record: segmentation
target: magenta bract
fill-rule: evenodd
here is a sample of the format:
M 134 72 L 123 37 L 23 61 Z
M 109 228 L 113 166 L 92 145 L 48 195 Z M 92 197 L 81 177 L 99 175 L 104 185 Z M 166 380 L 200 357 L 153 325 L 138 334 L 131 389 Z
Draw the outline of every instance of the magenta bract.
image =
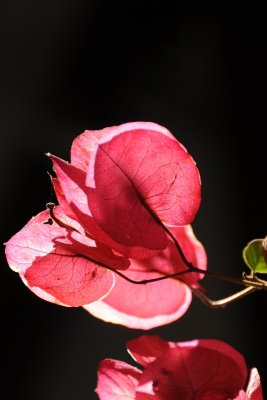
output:
M 96 391 L 100 400 L 116 400 L 123 399 L 148 400 L 175 400 L 179 399 L 188 400 L 194 399 L 199 400 L 240 400 L 244 399 L 263 400 L 259 376 L 256 368 L 252 369 L 246 391 L 244 389 L 247 378 L 247 367 L 243 357 L 238 351 L 222 341 L 210 339 L 188 341 L 190 342 L 168 342 L 156 336 L 142 336 L 137 339 L 128 342 L 127 348 L 132 357 L 142 366 L 142 370 L 133 367 L 124 362 L 108 359 L 102 361 L 99 366 L 98 373 L 98 381 Z
M 54 209 L 52 219 L 48 209 L 33 217 L 27 225 L 6 243 L 6 257 L 11 268 L 19 273 L 24 283 L 38 296 L 48 301 L 67 306 L 84 306 L 90 312 L 100 318 L 127 326 L 145 329 L 167 323 L 182 316 L 191 302 L 190 286 L 197 287 L 201 274 L 187 274 L 179 279 L 171 279 L 147 285 L 135 285 L 116 275 L 115 271 L 121 271 L 127 276 L 136 280 L 147 279 L 181 271 L 186 269 L 172 241 L 162 226 L 168 227 L 179 242 L 188 259 L 201 269 L 206 269 L 206 255 L 202 246 L 196 239 L 190 225 L 200 205 L 200 176 L 195 163 L 186 150 L 166 128 L 150 122 L 134 122 L 97 131 L 86 131 L 75 139 L 71 148 L 71 164 L 50 154 L 56 176 L 51 178 L 59 204 Z
M 116 282 L 113 288 L 105 298 L 83 307 L 95 316 L 109 322 L 120 324 L 132 328 L 143 329 L 147 330 L 158 326 L 167 324 L 181 317 L 187 310 L 190 305 L 192 297 L 190 286 L 197 287 L 200 278 L 199 274 L 191 273 L 180 276 L 180 280 L 176 279 L 169 279 L 144 285 L 135 285 L 126 281 L 122 278 L 116 276 Z M 123 271 L 125 275 L 136 280 L 148 279 L 175 273 L 186 269 L 173 243 L 168 239 L 167 241 L 168 245 L 164 250 L 145 260 L 138 260 L 130 259 L 130 266 L 127 270 Z M 189 261 L 203 270 L 206 268 L 206 254 L 203 247 L 195 237 L 190 226 L 172 229 L 172 232 L 179 241 Z

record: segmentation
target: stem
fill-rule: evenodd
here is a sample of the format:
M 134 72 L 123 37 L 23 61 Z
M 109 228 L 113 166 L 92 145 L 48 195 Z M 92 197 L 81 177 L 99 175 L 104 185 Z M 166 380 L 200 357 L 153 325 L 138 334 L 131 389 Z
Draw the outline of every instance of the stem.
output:
M 255 279 L 245 279 L 235 278 L 230 276 L 217 274 L 210 272 L 208 275 L 214 278 L 232 283 L 238 284 L 246 287 L 246 288 L 237 293 L 245 292 L 249 292 L 253 290 L 254 291 L 258 289 L 267 290 L 267 281 L 258 281 L 255 276 Z M 193 272 L 188 269 L 175 273 L 158 277 L 156 278 L 146 279 L 138 281 L 132 279 L 128 277 L 119 271 L 108 266 L 93 259 L 89 257 L 81 256 L 86 258 L 95 263 L 110 270 L 124 279 L 131 283 L 136 284 L 148 284 L 154 282 L 165 280 L 171 278 L 175 278 L 179 276 L 187 274 Z M 202 269 L 197 269 L 197 273 L 198 272 L 204 273 Z M 190 288 L 194 294 L 196 289 L 194 289 L 191 287 Z M 206 295 L 204 295 L 204 293 L 202 297 Z M 152 272 L 154 271 L 149 271 Z
M 238 278 L 227 275 L 217 273 L 207 270 L 203 270 L 195 266 L 187 260 L 180 245 L 172 233 L 153 212 L 144 201 L 142 201 L 145 207 L 146 207 L 153 217 L 161 226 L 174 243 L 181 258 L 188 269 L 179 272 L 154 278 L 137 281 L 128 277 L 119 271 L 101 262 L 84 255 L 76 255 L 87 259 L 90 261 L 115 273 L 127 281 L 134 284 L 146 284 L 180 276 L 191 272 L 200 273 L 208 276 L 212 278 L 244 286 L 252 290 L 247 290 L 245 289 L 235 295 L 230 296 L 227 302 L 225 298 L 226 304 L 233 301 L 238 298 L 243 296 L 243 293 L 249 293 L 257 289 L 262 289 L 267 290 L 267 281 L 260 280 L 254 275 L 250 276 L 246 276 L 243 278 Z M 60 226 L 68 230 L 77 231 L 76 229 L 66 224 L 57 218 L 53 210 L 56 204 L 52 203 L 47 203 L 47 208 L 50 214 L 50 219 L 56 222 Z M 204 302 L 209 305 L 211 305 L 212 301 L 202 293 L 198 292 L 194 289 L 190 289 Z M 219 305 L 220 300 L 214 302 Z M 49 219 L 46 223 L 52 223 Z M 222 299 L 222 305 L 224 300 Z
M 78 230 L 73 227 L 70 226 L 66 224 L 58 218 L 57 217 L 54 212 L 55 203 L 50 202 L 46 204 L 47 209 L 49 210 L 50 218 L 59 225 L 59 226 L 68 230 L 74 231 L 78 232 Z M 49 223 L 49 220 L 46 222 Z
M 146 284 L 159 281 L 165 280 L 171 278 L 175 278 L 178 276 L 186 274 L 192 272 L 188 270 L 180 271 L 180 272 L 168 275 L 160 276 L 155 278 L 139 280 L 134 280 L 128 277 L 124 274 L 118 270 L 115 269 L 100 261 L 94 259 L 89 256 L 87 256 L 80 254 L 75 254 L 76 257 L 80 257 L 85 259 L 99 266 L 109 270 L 116 274 L 127 281 L 133 284 Z M 73 255 L 56 253 L 57 255 L 65 257 L 74 257 Z M 151 272 L 158 272 L 156 271 L 148 271 Z
M 205 304 L 210 307 L 216 309 L 225 307 L 226 305 L 244 297 L 259 289 L 251 286 L 249 286 L 234 294 L 222 299 L 218 300 L 213 300 L 206 296 L 201 290 L 192 288 L 191 289 L 194 295 Z
M 105 266 L 105 267 L 121 277 L 127 281 L 134 284 L 146 284 L 159 281 L 165 280 L 171 278 L 175 278 L 178 276 L 183 275 L 187 273 L 192 272 L 188 270 L 180 271 L 180 272 L 168 275 L 161 276 L 156 278 L 146 279 L 138 281 L 132 279 L 128 277 L 119 271 L 117 270 L 112 269 L 111 267 Z M 154 271 L 149 271 L 152 272 Z
M 256 277 L 250 278 L 247 277 L 247 279 L 243 278 L 239 278 L 228 275 L 216 273 L 208 270 L 204 270 L 204 271 L 196 267 L 193 267 L 192 273 L 193 272 L 201 273 L 212 278 L 244 286 L 258 288 L 266 289 L 267 291 L 267 281 L 263 281 L 263 280 L 259 281 Z
M 203 270 L 195 266 L 190 262 L 187 259 L 180 245 L 177 240 L 172 233 L 162 222 L 157 216 L 153 214 L 155 218 L 162 227 L 167 234 L 173 241 L 180 256 L 182 260 L 187 267 L 189 272 L 194 272 L 203 274 L 215 279 L 225 281 L 236 284 L 244 286 L 267 290 L 267 281 L 260 280 L 254 275 L 251 277 L 245 277 L 248 279 L 242 278 L 238 278 L 228 275 L 221 274 L 207 270 Z

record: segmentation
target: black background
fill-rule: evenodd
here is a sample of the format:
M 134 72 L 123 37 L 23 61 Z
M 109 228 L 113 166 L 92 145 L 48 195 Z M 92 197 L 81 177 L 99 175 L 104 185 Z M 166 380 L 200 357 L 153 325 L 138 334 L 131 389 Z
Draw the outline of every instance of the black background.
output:
M 179 4 L 130 2 L 72 1 L 35 2 L 28 1 L 2 1 L 0 6 L 1 80 L 0 96 L 1 130 L 1 243 L 5 242 L 51 200 L 51 188 L 47 171 L 51 171 L 51 165 L 44 152 L 50 152 L 68 160 L 71 141 L 85 129 L 97 129 L 126 122 L 141 120 L 157 122 L 172 131 L 194 157 L 201 172 L 203 187 L 202 204 L 193 225 L 195 232 L 207 249 L 210 270 L 240 276 L 244 266 L 241 256 L 242 249 L 249 241 L 266 235 L 266 89 L 266 27 L 262 10 L 246 10 L 209 15 L 204 4 L 196 12 L 186 13 Z M 81 308 L 65 308 L 41 301 L 25 287 L 17 274 L 11 271 L 6 262 L 2 245 L 1 258 L 1 392 L 6 391 L 5 400 L 86 400 L 95 398 L 97 364 L 106 356 L 131 362 L 125 350 L 125 342 L 144 332 L 105 323 L 89 315 Z M 224 340 L 244 354 L 249 368 L 257 366 L 262 377 L 264 392 L 267 397 L 266 339 L 267 335 L 266 309 L 267 292 L 258 292 L 221 310 L 210 310 L 195 298 L 187 314 L 175 323 L 147 332 L 171 340 L 181 341 L 199 338 L 214 338 Z M 205 279 L 211 297 L 219 298 L 239 288 Z

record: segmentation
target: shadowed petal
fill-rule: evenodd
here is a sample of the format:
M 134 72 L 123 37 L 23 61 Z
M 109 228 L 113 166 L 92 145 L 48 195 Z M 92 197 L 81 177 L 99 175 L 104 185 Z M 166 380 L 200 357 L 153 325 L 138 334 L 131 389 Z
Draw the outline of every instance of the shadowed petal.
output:
M 189 342 L 176 343 L 176 347 L 170 348 L 146 367 L 140 379 L 137 391 L 136 400 L 142 400 L 149 399 L 152 394 L 156 400 L 174 400 L 178 399 L 191 400 L 192 398 L 222 400 L 234 398 L 246 382 L 247 370 L 245 362 L 241 354 L 225 343 L 217 340 L 201 340 Z
M 61 159 L 51 155 L 51 159 L 58 178 L 58 185 L 60 185 L 61 190 L 57 190 L 60 196 L 59 200 L 64 204 L 66 209 L 66 202 L 74 214 L 87 233 L 93 237 L 97 241 L 99 241 L 128 257 L 141 258 L 149 257 L 161 248 L 167 245 L 166 236 L 161 227 L 157 225 L 157 230 L 159 234 L 158 241 L 147 243 L 142 240 L 142 237 L 145 227 L 143 226 L 141 231 L 138 233 L 140 237 L 137 243 L 130 240 L 126 243 L 118 242 L 112 231 L 107 233 L 95 220 L 88 205 L 88 198 L 90 190 L 85 184 L 85 173 L 82 171 Z M 119 213 L 113 222 L 114 227 L 115 227 L 119 219 Z M 163 245 L 159 242 L 163 239 Z M 100 212 L 101 210 L 101 203 L 100 205 Z
M 84 238 L 82 235 L 75 231 L 69 232 L 67 229 L 54 225 L 45 224 L 40 222 L 34 224 L 34 221 L 41 221 L 47 214 L 45 211 L 34 218 L 19 232 L 10 239 L 6 244 L 6 256 L 10 266 L 14 271 L 19 272 L 25 284 L 35 293 L 46 300 L 70 306 L 79 306 L 101 298 L 107 294 L 113 286 L 114 280 L 112 272 L 99 266 L 87 258 L 87 254 L 97 258 L 99 252 L 95 246 L 95 242 L 88 238 Z M 76 242 L 71 240 L 71 235 L 74 235 Z M 100 253 L 99 258 L 106 256 Z
M 153 336 L 143 335 L 135 339 L 127 342 L 127 349 L 135 361 L 144 367 L 145 367 L 150 363 L 160 356 L 171 347 L 172 342 L 169 343 L 158 336 Z M 174 345 L 175 348 L 175 344 Z

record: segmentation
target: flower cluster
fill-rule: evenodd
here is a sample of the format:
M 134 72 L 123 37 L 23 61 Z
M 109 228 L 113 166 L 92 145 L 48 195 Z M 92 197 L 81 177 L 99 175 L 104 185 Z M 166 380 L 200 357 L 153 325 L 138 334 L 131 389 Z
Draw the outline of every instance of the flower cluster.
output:
M 98 382 L 96 390 L 100 400 L 120 400 L 124 399 L 141 400 L 175 400 L 179 399 L 186 400 L 263 400 L 260 379 L 257 369 L 253 368 L 250 372 L 249 380 L 246 385 L 248 372 L 244 358 L 238 351 L 222 341 L 209 339 L 197 340 L 186 342 L 168 342 L 156 336 L 142 336 L 127 343 L 127 349 L 133 358 L 143 369 L 139 369 L 119 360 L 105 359 L 100 363 L 98 371 Z
M 132 284 L 115 272 L 123 272 L 126 277 L 136 281 L 152 279 L 186 270 L 186 266 L 177 251 L 170 234 L 178 241 L 187 259 L 201 269 L 206 269 L 206 256 L 204 248 L 196 238 L 190 225 L 197 211 L 200 201 L 200 177 L 195 162 L 185 149 L 168 130 L 154 123 L 136 122 L 97 131 L 86 131 L 76 138 L 71 147 L 71 163 L 49 154 L 57 177 L 51 177 L 59 205 L 55 207 L 51 219 L 51 211 L 46 210 L 31 219 L 29 223 L 6 243 L 6 254 L 10 267 L 20 275 L 24 283 L 38 296 L 48 301 L 67 306 L 82 306 L 95 316 L 110 322 L 117 323 L 133 328 L 148 329 L 174 321 L 184 314 L 191 302 L 191 287 L 197 287 L 202 274 L 190 273 L 179 279 L 170 279 L 145 285 Z M 166 233 L 165 226 L 171 234 Z
M 11 269 L 17 272 L 26 286 L 40 298 L 67 307 L 82 307 L 96 317 L 108 322 L 124 325 L 129 328 L 148 330 L 175 321 L 185 313 L 191 303 L 192 293 L 203 289 L 200 284 L 207 267 L 206 251 L 194 234 L 191 224 L 199 207 L 201 198 L 201 183 L 198 169 L 193 159 L 184 147 L 166 128 L 152 122 L 134 122 L 94 131 L 84 131 L 72 143 L 70 163 L 48 153 L 55 173 L 51 178 L 58 204 L 49 203 L 46 209 L 35 216 L 16 234 L 6 244 L 6 257 Z M 142 336 L 127 343 L 128 351 L 143 369 L 136 368 L 121 361 L 109 359 L 103 360 L 99 366 L 96 392 L 101 400 L 120 400 L 125 399 L 146 400 L 150 399 L 161 400 L 187 399 L 208 400 L 263 400 L 259 375 L 256 368 L 252 369 L 248 380 L 248 370 L 242 355 L 230 346 L 218 340 L 196 340 L 189 342 L 167 342 L 156 336 Z

